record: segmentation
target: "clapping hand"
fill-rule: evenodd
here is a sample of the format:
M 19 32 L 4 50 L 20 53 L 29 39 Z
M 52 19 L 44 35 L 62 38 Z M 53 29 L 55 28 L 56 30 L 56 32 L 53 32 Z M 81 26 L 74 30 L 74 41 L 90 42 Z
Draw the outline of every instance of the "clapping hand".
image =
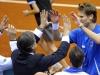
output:
M 60 18 L 60 15 L 57 11 L 51 10 L 49 14 L 50 16 L 51 22 L 54 23 L 58 23 Z
M 69 34 L 69 33 L 71 29 L 71 25 L 70 20 L 67 16 L 64 15 L 62 16 L 63 20 L 63 35 L 65 35 Z
M 84 25 L 81 23 L 79 18 L 76 13 L 72 12 L 71 15 L 71 16 L 75 21 L 78 25 L 80 27 Z
M 8 29 L 8 17 L 5 15 L 2 20 L 0 24 L 0 32 L 3 32 L 7 27 Z
M 41 13 L 40 11 L 40 19 L 41 21 L 40 28 L 45 28 L 47 26 L 47 22 L 48 12 L 44 10 L 43 9 Z
M 16 40 L 16 29 L 13 25 L 9 24 L 8 27 L 7 31 L 9 39 L 12 40 Z

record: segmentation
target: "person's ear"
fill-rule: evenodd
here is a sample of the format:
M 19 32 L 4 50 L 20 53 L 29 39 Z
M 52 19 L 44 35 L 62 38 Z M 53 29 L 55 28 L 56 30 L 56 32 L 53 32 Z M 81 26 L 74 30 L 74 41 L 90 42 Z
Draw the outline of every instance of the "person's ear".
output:
M 90 21 L 91 20 L 93 19 L 93 15 L 92 13 L 89 17 Z

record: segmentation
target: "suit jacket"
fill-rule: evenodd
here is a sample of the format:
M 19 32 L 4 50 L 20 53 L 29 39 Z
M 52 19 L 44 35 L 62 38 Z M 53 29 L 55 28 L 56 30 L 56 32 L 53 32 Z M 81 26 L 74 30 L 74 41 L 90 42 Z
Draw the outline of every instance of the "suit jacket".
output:
M 35 51 L 34 49 L 32 53 L 23 53 L 19 51 L 21 50 L 14 50 L 11 56 L 12 60 L 13 67 L 14 73 L 14 75 L 32 75 L 36 73 L 37 72 L 45 71 L 49 69 L 48 68 L 58 62 L 66 56 L 70 45 L 68 42 L 64 41 L 62 41 L 60 47 L 57 49 L 58 50 L 50 55 L 44 56 L 43 54 L 39 54 L 35 53 Z M 39 39 L 35 34 L 35 37 L 38 43 Z

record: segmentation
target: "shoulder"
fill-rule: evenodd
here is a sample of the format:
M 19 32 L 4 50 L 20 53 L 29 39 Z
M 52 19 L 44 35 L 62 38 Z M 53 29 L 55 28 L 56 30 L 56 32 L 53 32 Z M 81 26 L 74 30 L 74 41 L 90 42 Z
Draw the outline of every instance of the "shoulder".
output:
M 11 55 L 11 59 L 15 58 L 19 53 L 20 51 L 17 49 L 13 51 Z
M 100 29 L 100 24 L 96 24 L 95 28 L 98 29 Z
M 90 75 L 88 73 L 84 72 L 80 72 L 77 74 L 82 75 Z
M 58 72 L 53 75 L 72 75 L 70 73 L 66 72 Z
M 98 23 L 95 27 L 95 29 L 93 31 L 97 33 L 100 33 L 100 25 Z
M 70 33 L 69 36 L 72 37 L 78 36 L 84 32 L 79 28 L 75 28 L 77 29 L 73 29 Z

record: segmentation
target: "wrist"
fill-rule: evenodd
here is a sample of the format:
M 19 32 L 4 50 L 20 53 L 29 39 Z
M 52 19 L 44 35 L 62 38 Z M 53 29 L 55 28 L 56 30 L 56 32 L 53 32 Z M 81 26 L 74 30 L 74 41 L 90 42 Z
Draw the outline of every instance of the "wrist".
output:
M 84 27 L 84 26 L 81 22 L 79 25 L 80 28 Z
M 16 38 L 14 38 L 10 37 L 10 41 L 16 41 Z
M 64 31 L 63 34 L 63 36 L 68 35 L 69 35 L 70 31 Z
M 51 23 L 58 24 L 58 21 L 54 22 Z
M 58 22 L 56 23 L 52 23 L 52 29 L 54 30 L 58 30 L 59 28 L 59 23 Z
M 44 27 L 41 25 L 38 27 L 43 29 Z
M 10 41 L 15 41 L 16 39 L 16 34 L 12 34 L 14 35 L 9 36 Z
M 12 39 L 9 41 L 16 41 L 16 39 Z
M 43 32 L 41 29 L 42 28 L 35 28 L 35 31 L 34 29 L 33 33 L 40 38 L 42 36 Z
M 82 25 L 78 26 L 82 29 L 84 26 Z

